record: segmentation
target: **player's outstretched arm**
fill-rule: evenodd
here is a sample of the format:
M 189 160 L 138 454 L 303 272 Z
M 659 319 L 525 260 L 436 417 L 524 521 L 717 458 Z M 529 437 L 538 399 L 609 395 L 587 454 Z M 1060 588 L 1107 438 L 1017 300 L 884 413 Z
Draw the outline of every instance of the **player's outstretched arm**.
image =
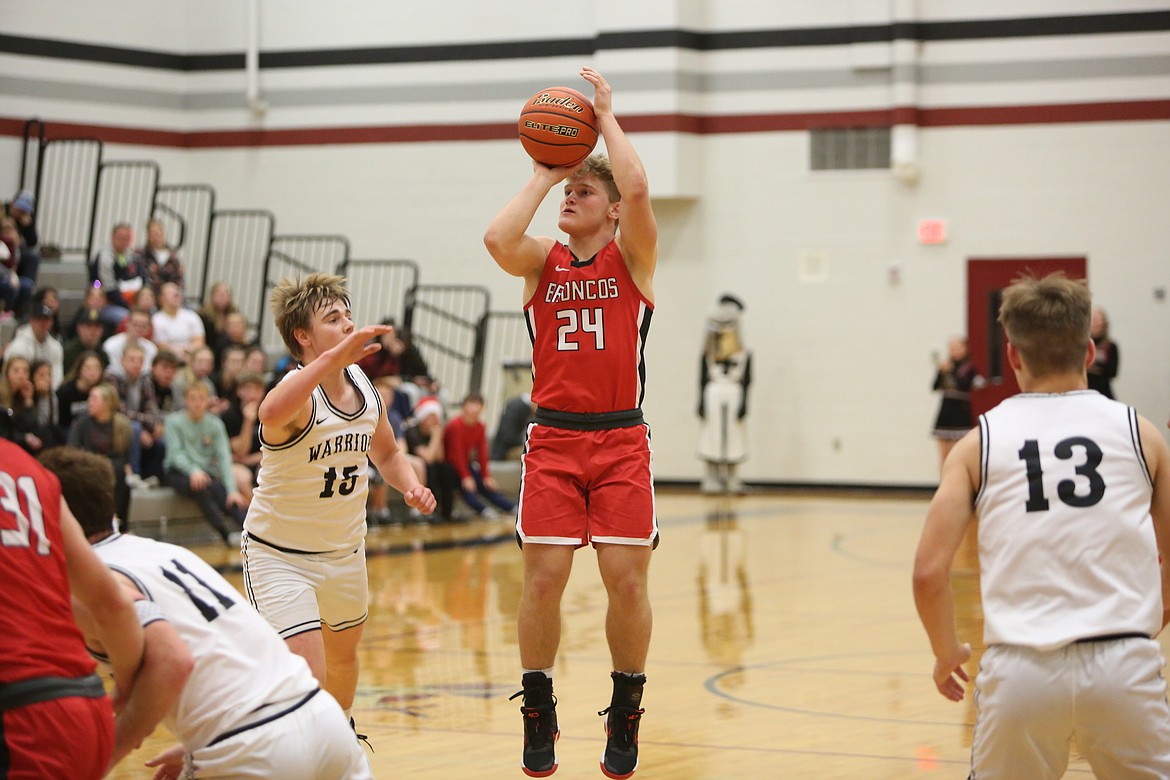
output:
M 614 180 L 621 194 L 619 242 L 624 256 L 629 264 L 640 289 L 649 297 L 652 290 L 651 284 L 657 260 L 658 238 L 657 224 L 652 208 L 647 175 L 642 161 L 614 115 L 612 100 L 612 88 L 601 74 L 589 67 L 583 67 L 580 75 L 594 86 L 594 107 L 614 176 Z
M 970 659 L 970 645 L 960 642 L 955 626 L 954 603 L 950 580 L 953 559 L 963 539 L 974 510 L 973 501 L 977 485 L 979 453 L 979 434 L 977 430 L 967 434 L 954 448 L 944 464 L 941 481 L 929 508 L 914 563 L 913 588 L 916 607 L 921 621 L 928 635 L 936 661 L 933 676 L 937 688 L 944 697 L 958 702 L 964 695 L 964 684 L 969 678 L 962 665 Z
M 1170 449 L 1155 425 L 1144 417 L 1139 417 L 1139 430 L 1143 451 L 1153 484 L 1153 494 L 1151 504 L 1151 513 L 1161 564 L 1161 581 L 1163 612 L 1161 629 L 1165 629 L 1170 620 Z
M 258 419 L 268 430 L 283 430 L 286 435 L 296 434 L 307 425 L 311 416 L 311 396 L 313 389 L 331 373 L 338 371 L 381 349 L 378 337 L 393 330 L 393 326 L 371 325 L 352 332 L 338 344 L 288 376 L 267 393 L 258 410 Z
M 108 656 L 117 687 L 116 706 L 132 692 L 144 655 L 144 638 L 132 601 L 91 547 L 63 497 L 60 503 L 60 521 L 69 582 L 74 599 L 77 622 L 82 631 L 99 643 Z

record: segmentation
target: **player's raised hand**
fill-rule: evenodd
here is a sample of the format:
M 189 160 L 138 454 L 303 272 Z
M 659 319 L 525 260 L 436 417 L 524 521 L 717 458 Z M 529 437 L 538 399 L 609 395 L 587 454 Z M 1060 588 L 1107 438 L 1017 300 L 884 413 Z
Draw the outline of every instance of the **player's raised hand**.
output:
M 348 365 L 382 349 L 379 337 L 393 331 L 395 327 L 388 325 L 370 325 L 357 329 L 348 334 L 332 351 L 337 363 L 344 365 Z
M 969 682 L 969 677 L 962 665 L 971 659 L 971 651 L 969 643 L 965 643 L 956 647 L 958 652 L 952 657 L 936 659 L 933 676 L 936 687 L 943 696 L 952 701 L 961 701 L 964 697 L 965 690 L 964 683 Z
M 432 494 L 431 490 L 422 485 L 418 485 L 405 493 L 404 496 L 405 503 L 410 507 L 416 509 L 424 515 L 429 515 L 433 513 L 436 507 L 436 500 Z
M 549 188 L 555 185 L 559 182 L 569 178 L 581 165 L 581 162 L 570 166 L 552 167 L 533 160 L 532 163 L 534 176 L 539 177 L 545 180 Z
M 603 76 L 595 70 L 586 66 L 581 69 L 580 75 L 594 86 L 594 93 L 593 104 L 596 114 L 612 113 L 612 88 Z

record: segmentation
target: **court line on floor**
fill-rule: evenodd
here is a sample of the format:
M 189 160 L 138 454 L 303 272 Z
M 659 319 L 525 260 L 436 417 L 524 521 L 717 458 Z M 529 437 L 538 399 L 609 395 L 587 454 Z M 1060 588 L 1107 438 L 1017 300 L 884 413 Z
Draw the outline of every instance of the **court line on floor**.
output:
M 826 661 L 850 658 L 869 658 L 881 655 L 906 655 L 905 651 L 895 653 L 856 653 L 813 656 L 742 665 L 716 673 L 705 680 L 703 686 L 710 693 L 722 699 L 747 706 L 796 714 L 845 720 L 916 725 L 972 728 L 973 724 L 968 722 L 904 719 L 820 711 L 753 700 L 728 693 L 719 687 L 720 681 L 728 676 L 754 670 L 762 670 L 810 661 Z

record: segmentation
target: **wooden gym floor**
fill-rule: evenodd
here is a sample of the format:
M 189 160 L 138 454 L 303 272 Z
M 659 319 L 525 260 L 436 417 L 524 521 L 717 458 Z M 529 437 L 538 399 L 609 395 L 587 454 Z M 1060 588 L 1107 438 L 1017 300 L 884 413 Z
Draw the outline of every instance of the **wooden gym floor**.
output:
M 911 565 L 928 497 L 751 495 L 731 500 L 661 490 L 657 501 L 663 539 L 650 568 L 655 622 L 640 738 L 641 765 L 635 777 L 647 780 L 739 780 L 743 778 L 953 778 L 966 776 L 974 712 L 971 694 L 958 705 L 943 699 L 931 684 L 932 655 L 915 614 L 910 587 Z M 514 618 L 522 580 L 521 559 L 508 522 L 478 522 L 456 527 L 373 528 L 369 542 L 370 616 L 362 646 L 362 675 L 354 715 L 376 750 L 370 757 L 376 778 L 522 778 L 520 702 L 507 700 L 520 686 Z M 561 729 L 558 778 L 601 778 L 597 762 L 604 742 L 599 711 L 608 705 L 610 667 L 604 633 L 605 598 L 590 549 L 579 550 L 563 604 L 563 640 L 554 675 Z M 969 671 L 976 671 L 982 631 L 974 550 L 968 546 L 958 557 L 955 579 L 962 636 L 977 650 Z M 141 762 L 169 743 L 162 728 L 110 777 L 150 778 Z M 208 547 L 207 559 L 232 568 L 239 556 Z M 1085 763 L 1074 756 L 1068 777 L 1092 777 Z

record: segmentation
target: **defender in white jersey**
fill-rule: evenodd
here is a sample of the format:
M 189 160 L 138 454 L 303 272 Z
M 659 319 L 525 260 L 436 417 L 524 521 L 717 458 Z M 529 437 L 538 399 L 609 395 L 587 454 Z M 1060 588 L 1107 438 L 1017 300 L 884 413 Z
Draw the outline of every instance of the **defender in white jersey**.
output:
M 46 452 L 43 463 L 60 478 L 64 496 L 101 560 L 115 573 L 134 597 L 146 635 L 145 661 L 135 684 L 148 687 L 136 697 L 138 742 L 161 720 L 181 743 L 147 763 L 158 768 L 154 778 L 278 777 L 305 780 L 372 778 L 369 767 L 340 707 L 316 682 L 303 658 L 297 657 L 233 587 L 197 555 L 180 547 L 113 531 L 113 473 L 108 460 L 75 448 L 59 448 Z M 177 636 L 177 646 L 157 631 L 160 620 Z
M 1098 778 L 1170 778 L 1170 717 L 1158 635 L 1170 618 L 1170 521 L 1170 449 L 1155 426 L 1128 407 L 1087 390 L 1086 368 L 1095 356 L 1089 333 L 1091 302 L 1086 286 L 1057 275 L 1020 279 L 1004 291 L 999 317 L 1008 338 L 1007 356 L 1023 391 L 979 418 L 979 427 L 963 438 L 944 462 L 941 482 L 930 507 L 915 560 L 914 597 L 935 656 L 934 681 L 942 696 L 962 700 L 971 650 L 956 635 L 950 568 L 972 517 L 977 516 L 985 645 L 976 683 L 977 719 L 974 732 L 970 778 L 1059 779 L 1065 772 L 1072 737 Z
M 245 521 L 242 548 L 246 594 L 260 613 L 297 654 L 305 658 L 315 677 L 350 715 L 359 673 L 357 649 L 367 615 L 368 593 L 364 549 L 368 457 L 388 483 L 402 492 L 407 504 L 429 515 L 436 504 L 397 445 L 380 398 L 364 374 L 352 364 L 382 348 L 376 338 L 392 329 L 386 325 L 354 329 L 342 277 L 314 273 L 302 279 L 283 279 L 270 296 L 275 322 L 290 353 L 301 364 L 266 395 L 258 410 L 262 448 L 258 482 Z

